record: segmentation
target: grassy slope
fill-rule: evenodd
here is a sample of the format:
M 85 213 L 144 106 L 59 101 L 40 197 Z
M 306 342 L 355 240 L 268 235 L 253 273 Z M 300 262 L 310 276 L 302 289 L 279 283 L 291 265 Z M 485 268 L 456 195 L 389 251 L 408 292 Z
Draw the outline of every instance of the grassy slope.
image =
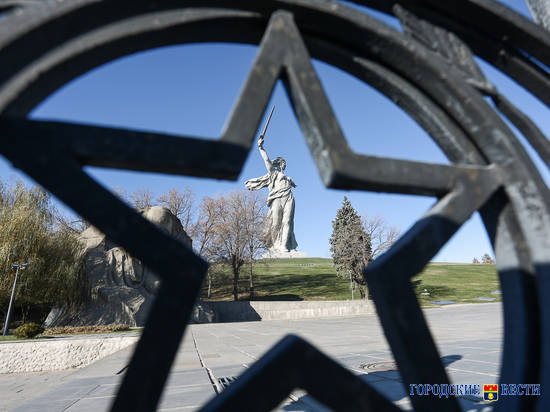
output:
M 430 296 L 419 295 L 421 304 L 426 304 L 431 301 L 436 300 L 450 300 L 458 303 L 481 302 L 475 298 L 480 297 L 496 298 L 496 301 L 501 301 L 501 295 L 490 293 L 500 289 L 495 265 L 468 264 L 431 264 L 414 280 L 421 280 L 421 284 L 417 287 L 417 291 L 421 292 L 426 289 L 430 292 Z
M 338 278 L 330 259 L 316 258 L 306 258 L 302 259 L 265 259 L 253 267 L 256 300 L 342 300 L 351 299 L 349 280 Z M 494 297 L 497 301 L 501 299 L 500 295 L 492 295 L 492 291 L 500 289 L 494 265 L 451 264 L 435 263 L 429 265 L 415 280 L 422 280 L 417 288 L 421 305 L 427 305 L 434 300 L 452 300 L 458 303 L 471 302 L 479 302 L 476 297 Z M 217 275 L 213 284 L 212 300 L 232 300 L 232 286 L 231 277 L 228 272 Z M 248 267 L 243 267 L 239 284 L 240 299 L 248 299 Z M 431 296 L 419 295 L 425 288 Z M 201 295 L 205 299 L 207 289 L 203 288 Z M 356 293 L 356 299 L 360 294 Z
M 3 341 L 13 341 L 18 340 L 18 338 L 12 335 L 0 335 L 0 342 Z

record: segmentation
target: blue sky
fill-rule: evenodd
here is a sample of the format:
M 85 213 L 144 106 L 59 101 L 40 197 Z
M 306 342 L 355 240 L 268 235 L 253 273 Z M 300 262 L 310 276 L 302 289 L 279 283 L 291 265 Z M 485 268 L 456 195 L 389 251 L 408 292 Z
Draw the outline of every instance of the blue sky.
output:
M 31 116 L 38 119 L 53 119 L 157 131 L 208 138 L 218 137 L 249 71 L 257 49 L 253 46 L 221 44 L 202 44 L 161 48 L 122 58 L 98 68 L 80 77 L 59 90 L 35 109 Z M 300 250 L 311 256 L 330 257 L 329 240 L 332 222 L 345 194 L 360 214 L 372 216 L 379 215 L 405 232 L 436 200 L 426 197 L 327 190 L 322 184 L 282 85 L 278 83 L 271 101 L 276 107 L 265 141 L 265 147 L 270 157 L 283 156 L 287 161 L 287 174 L 299 185 L 295 190 L 296 206 L 295 231 Z M 320 62 L 313 62 L 349 143 L 355 152 L 438 163 L 448 163 L 447 159 L 424 131 L 402 111 L 373 89 L 341 71 Z M 194 190 L 198 199 L 244 188 L 244 180 L 265 174 L 263 163 L 255 147 L 251 152 L 238 181 L 232 182 L 148 173 L 142 173 L 93 168 L 85 169 L 108 188 L 119 186 L 130 192 L 148 187 L 158 196 L 170 189 L 188 186 Z M 434 261 L 468 262 L 486 252 L 493 253 L 477 213 L 435 257 Z M 546 134 L 550 136 L 550 126 L 547 109 L 520 87 L 489 66 L 481 63 L 483 71 L 509 99 L 513 101 L 533 118 Z M 24 176 L 0 156 L 0 179 Z M 507 0 L 506 4 L 525 15 L 529 13 L 523 0 Z M 533 156 L 545 180 L 549 181 L 548 170 Z M 393 26 L 392 19 L 384 17 Z

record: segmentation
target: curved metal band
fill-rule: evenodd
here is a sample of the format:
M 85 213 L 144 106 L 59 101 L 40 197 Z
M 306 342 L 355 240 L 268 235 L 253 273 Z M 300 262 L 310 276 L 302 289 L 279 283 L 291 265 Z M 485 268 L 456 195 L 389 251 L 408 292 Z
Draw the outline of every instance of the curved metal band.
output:
M 400 104 L 434 139 L 453 162 L 481 167 L 452 166 L 440 169 L 449 176 L 448 182 L 429 189 L 431 183 L 421 177 L 410 190 L 395 180 L 397 175 L 353 176 L 346 164 L 361 166 L 377 159 L 352 154 L 342 136 L 329 136 L 330 141 L 307 141 L 314 156 L 323 147 L 331 148 L 330 183 L 336 186 L 417 193 L 424 182 L 427 194 L 435 194 L 441 198 L 437 205 L 383 257 L 367 268 L 366 273 L 387 335 L 406 383 L 417 378 L 447 380 L 435 346 L 408 282 L 429 260 L 471 214 L 480 208 L 495 248 L 505 301 L 505 341 L 502 379 L 538 379 L 544 385 L 549 379 L 550 345 L 543 345 L 550 337 L 550 327 L 538 334 L 539 311 L 541 324 L 550 325 L 548 292 L 550 227 L 549 192 L 529 158 L 512 133 L 476 90 L 464 82 L 459 74 L 416 42 L 372 19 L 340 4 L 310 1 L 234 1 L 230 10 L 223 1 L 188 2 L 184 10 L 176 0 L 152 4 L 140 1 L 124 4 L 82 0 L 59 5 L 52 1 L 0 22 L 0 60 L 11 63 L 0 68 L 0 112 L 15 119 L 0 122 L 5 153 L 29 173 L 39 175 L 39 167 L 17 158 L 18 134 L 37 126 L 54 133 L 64 128 L 60 125 L 33 125 L 21 119 L 46 96 L 79 74 L 120 56 L 149 48 L 195 41 L 220 41 L 260 43 L 267 21 L 277 9 L 291 11 L 311 56 L 319 58 L 369 83 L 391 98 L 397 97 Z M 490 1 L 466 2 L 463 10 L 475 10 L 475 23 L 484 16 L 505 21 L 514 28 L 513 46 L 531 50 L 542 62 L 550 62 L 548 36 L 521 22 L 510 12 L 495 14 Z M 80 213 L 115 238 L 118 230 L 102 216 L 85 207 L 67 191 L 56 187 L 55 182 L 69 166 L 79 176 L 77 163 L 65 163 L 46 185 Z M 527 86 L 548 93 L 547 75 L 520 55 L 517 67 L 509 72 Z M 471 29 L 452 20 L 431 0 L 428 8 L 413 0 L 401 2 L 454 29 L 468 41 L 472 41 Z M 234 144 L 237 158 L 248 147 L 256 130 L 250 121 L 229 143 Z M 113 197 L 96 187 L 96 192 L 108 206 L 119 212 L 126 222 L 145 224 L 119 205 Z M 422 166 L 385 159 L 379 168 L 392 167 L 404 175 L 409 170 L 420 173 Z M 419 410 L 441 407 L 456 409 L 455 403 L 415 398 L 413 404 Z M 121 235 L 120 241 L 145 262 L 150 259 L 135 240 Z M 291 82 L 287 87 L 296 107 L 300 108 L 306 92 Z M 409 271 L 405 273 L 392 262 L 420 251 Z M 408 313 L 419 328 L 412 335 L 398 319 Z M 75 156 L 84 164 L 88 147 L 78 157 L 71 142 L 65 142 L 66 157 Z M 284 70 L 311 70 L 300 61 L 285 61 Z M 387 11 L 394 2 L 359 2 Z M 158 308 L 145 329 L 151 332 L 161 319 Z M 389 289 L 385 277 L 391 274 L 398 278 L 398 289 Z M 405 345 L 412 341 L 426 350 L 412 355 Z M 540 377 L 532 362 L 540 354 L 544 363 Z M 160 379 L 152 396 L 152 406 L 160 394 L 164 380 Z M 171 276 L 171 270 L 158 262 L 159 272 L 168 280 Z M 489 60 L 496 46 L 477 49 Z M 304 131 L 311 127 L 306 113 L 299 116 Z M 174 248 L 173 253 L 185 261 L 192 262 L 186 254 Z M 293 26 L 291 19 L 279 14 L 283 25 Z M 515 408 L 522 409 L 531 404 L 518 399 Z M 526 321 L 523 335 L 515 333 L 515 328 Z M 135 365 L 128 375 L 139 376 L 140 367 Z M 426 359 L 425 370 L 419 374 L 417 364 Z M 513 363 L 506 355 L 523 353 Z M 540 306 L 535 304 L 534 288 L 538 289 Z M 137 170 L 151 170 L 144 160 Z M 397 291 L 402 298 L 397 305 L 392 297 Z M 197 283 L 200 270 L 197 265 L 193 282 Z M 201 142 L 186 138 L 195 148 Z M 222 177 L 236 178 L 236 170 Z M 148 235 L 157 236 L 154 228 L 148 228 Z M 129 384 L 122 387 L 121 398 L 128 390 Z M 268 44 L 272 37 L 265 35 L 263 44 Z M 49 149 L 34 141 L 46 154 Z M 93 184 L 82 175 L 82 184 Z M 189 305 L 177 312 L 188 313 Z M 144 342 L 137 352 L 147 350 Z M 170 302 L 170 295 L 161 293 Z M 169 240 L 159 238 L 160 244 Z

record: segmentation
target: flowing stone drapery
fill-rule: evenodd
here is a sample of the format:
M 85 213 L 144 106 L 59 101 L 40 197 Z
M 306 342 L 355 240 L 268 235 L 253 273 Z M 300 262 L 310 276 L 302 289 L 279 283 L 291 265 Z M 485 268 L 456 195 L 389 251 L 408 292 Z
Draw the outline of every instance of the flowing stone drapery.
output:
M 267 200 L 269 211 L 264 232 L 265 240 L 271 255 L 278 255 L 296 251 L 297 245 L 294 233 L 294 223 L 295 201 L 292 190 L 296 185 L 289 176 L 285 175 L 286 162 L 283 158 L 279 157 L 271 161 L 263 147 L 263 136 L 258 141 L 258 145 L 260 153 L 265 163 L 268 172 L 266 175 L 248 180 L 244 185 L 250 190 L 259 190 L 263 188 L 268 188 L 269 192 Z

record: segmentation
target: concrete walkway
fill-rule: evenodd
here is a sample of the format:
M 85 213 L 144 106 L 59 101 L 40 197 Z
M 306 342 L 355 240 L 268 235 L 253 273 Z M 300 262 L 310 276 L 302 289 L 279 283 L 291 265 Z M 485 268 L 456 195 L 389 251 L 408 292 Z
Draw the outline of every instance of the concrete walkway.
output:
M 161 401 L 159 411 L 189 411 L 197 409 L 216 393 L 207 372 L 208 367 L 216 379 L 229 380 L 241 373 L 275 343 L 289 332 L 303 337 L 362 377 L 387 397 L 403 408 L 410 409 L 409 399 L 400 381 L 399 373 L 385 362 L 394 361 L 375 314 L 356 317 L 191 325 L 182 344 Z M 0 410 L 13 411 L 75 411 L 82 412 L 107 410 L 115 394 L 132 349 L 127 348 L 78 371 L 0 375 Z M 483 304 L 453 305 L 424 311 L 436 339 L 440 353 L 452 383 L 472 385 L 496 383 L 498 378 L 501 347 L 502 323 L 500 302 Z M 289 411 L 327 410 L 304 393 L 296 390 L 278 409 Z M 487 405 L 479 403 L 480 398 L 466 397 L 460 400 L 463 410 L 485 411 Z

